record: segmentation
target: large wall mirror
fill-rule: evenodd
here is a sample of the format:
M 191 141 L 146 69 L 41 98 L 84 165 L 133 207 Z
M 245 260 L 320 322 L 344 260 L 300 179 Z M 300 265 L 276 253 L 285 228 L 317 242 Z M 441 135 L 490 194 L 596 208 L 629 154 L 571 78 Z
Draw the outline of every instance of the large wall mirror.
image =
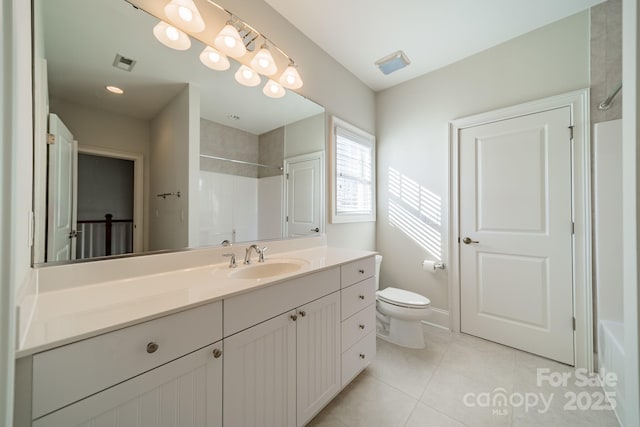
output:
M 34 264 L 103 259 L 107 257 L 239 242 L 283 238 L 324 232 L 324 178 L 325 119 L 323 107 L 289 90 L 282 99 L 267 98 L 261 88 L 240 86 L 233 77 L 240 64 L 231 60 L 231 68 L 222 72 L 206 68 L 198 57 L 206 45 L 191 37 L 191 47 L 184 51 L 170 50 L 155 39 L 152 30 L 159 21 L 158 12 L 150 9 L 164 6 L 165 1 L 151 2 L 147 12 L 142 2 L 118 0 L 34 0 L 34 199 L 35 225 Z M 203 0 L 195 1 L 205 17 L 214 6 Z M 120 95 L 109 91 L 106 86 L 115 86 L 125 91 Z M 217 32 L 224 24 L 224 20 L 211 25 Z

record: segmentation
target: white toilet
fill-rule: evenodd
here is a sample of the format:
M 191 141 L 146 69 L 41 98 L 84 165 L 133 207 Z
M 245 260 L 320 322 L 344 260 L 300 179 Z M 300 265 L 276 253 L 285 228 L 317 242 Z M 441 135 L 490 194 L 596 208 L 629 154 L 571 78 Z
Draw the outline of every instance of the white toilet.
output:
M 375 277 L 376 283 L 377 336 L 389 342 L 408 348 L 425 348 L 425 343 L 421 324 L 421 320 L 426 320 L 430 309 L 430 300 L 420 294 L 392 287 L 379 290 L 379 279 L 382 256 L 376 254 L 376 273 Z

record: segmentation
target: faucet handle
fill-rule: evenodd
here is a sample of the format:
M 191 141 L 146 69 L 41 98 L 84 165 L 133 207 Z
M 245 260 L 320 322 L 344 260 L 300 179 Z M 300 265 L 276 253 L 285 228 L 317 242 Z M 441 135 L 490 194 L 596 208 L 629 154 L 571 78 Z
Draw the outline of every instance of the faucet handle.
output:
M 258 262 L 263 262 L 265 261 L 264 256 L 264 252 L 269 248 L 265 246 L 266 247 L 259 248 L 258 252 L 259 258 L 258 257 Z
M 223 256 L 226 257 L 230 257 L 230 261 L 229 268 L 236 268 L 237 266 L 236 261 L 236 257 L 235 253 L 224 253 Z

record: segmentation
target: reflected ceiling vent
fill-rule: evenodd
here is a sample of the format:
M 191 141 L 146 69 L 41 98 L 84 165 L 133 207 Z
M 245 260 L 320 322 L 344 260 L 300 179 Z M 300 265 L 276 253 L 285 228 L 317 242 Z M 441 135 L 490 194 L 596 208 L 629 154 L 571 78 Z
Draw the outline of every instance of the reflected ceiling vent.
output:
M 399 50 L 375 62 L 375 65 L 386 75 L 396 71 L 405 67 L 410 64 L 410 60 L 403 51 Z
M 136 60 L 131 59 L 124 57 L 120 54 L 116 54 L 113 64 L 114 67 L 130 72 L 131 72 L 136 63 Z

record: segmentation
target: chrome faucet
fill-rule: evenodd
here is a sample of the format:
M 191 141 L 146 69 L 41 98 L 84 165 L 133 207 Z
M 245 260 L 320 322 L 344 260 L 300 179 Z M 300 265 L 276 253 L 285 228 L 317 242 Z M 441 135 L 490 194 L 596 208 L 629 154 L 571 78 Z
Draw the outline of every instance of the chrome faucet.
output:
M 250 264 L 250 259 L 252 248 L 258 255 L 258 262 L 260 263 L 264 262 L 264 253 L 267 249 L 267 247 L 265 247 L 261 248 L 254 244 L 250 246 L 246 249 L 246 251 L 244 260 L 244 264 Z
M 226 257 L 230 257 L 230 261 L 229 268 L 236 268 L 237 264 L 236 263 L 236 257 L 235 253 L 224 253 L 223 256 Z

